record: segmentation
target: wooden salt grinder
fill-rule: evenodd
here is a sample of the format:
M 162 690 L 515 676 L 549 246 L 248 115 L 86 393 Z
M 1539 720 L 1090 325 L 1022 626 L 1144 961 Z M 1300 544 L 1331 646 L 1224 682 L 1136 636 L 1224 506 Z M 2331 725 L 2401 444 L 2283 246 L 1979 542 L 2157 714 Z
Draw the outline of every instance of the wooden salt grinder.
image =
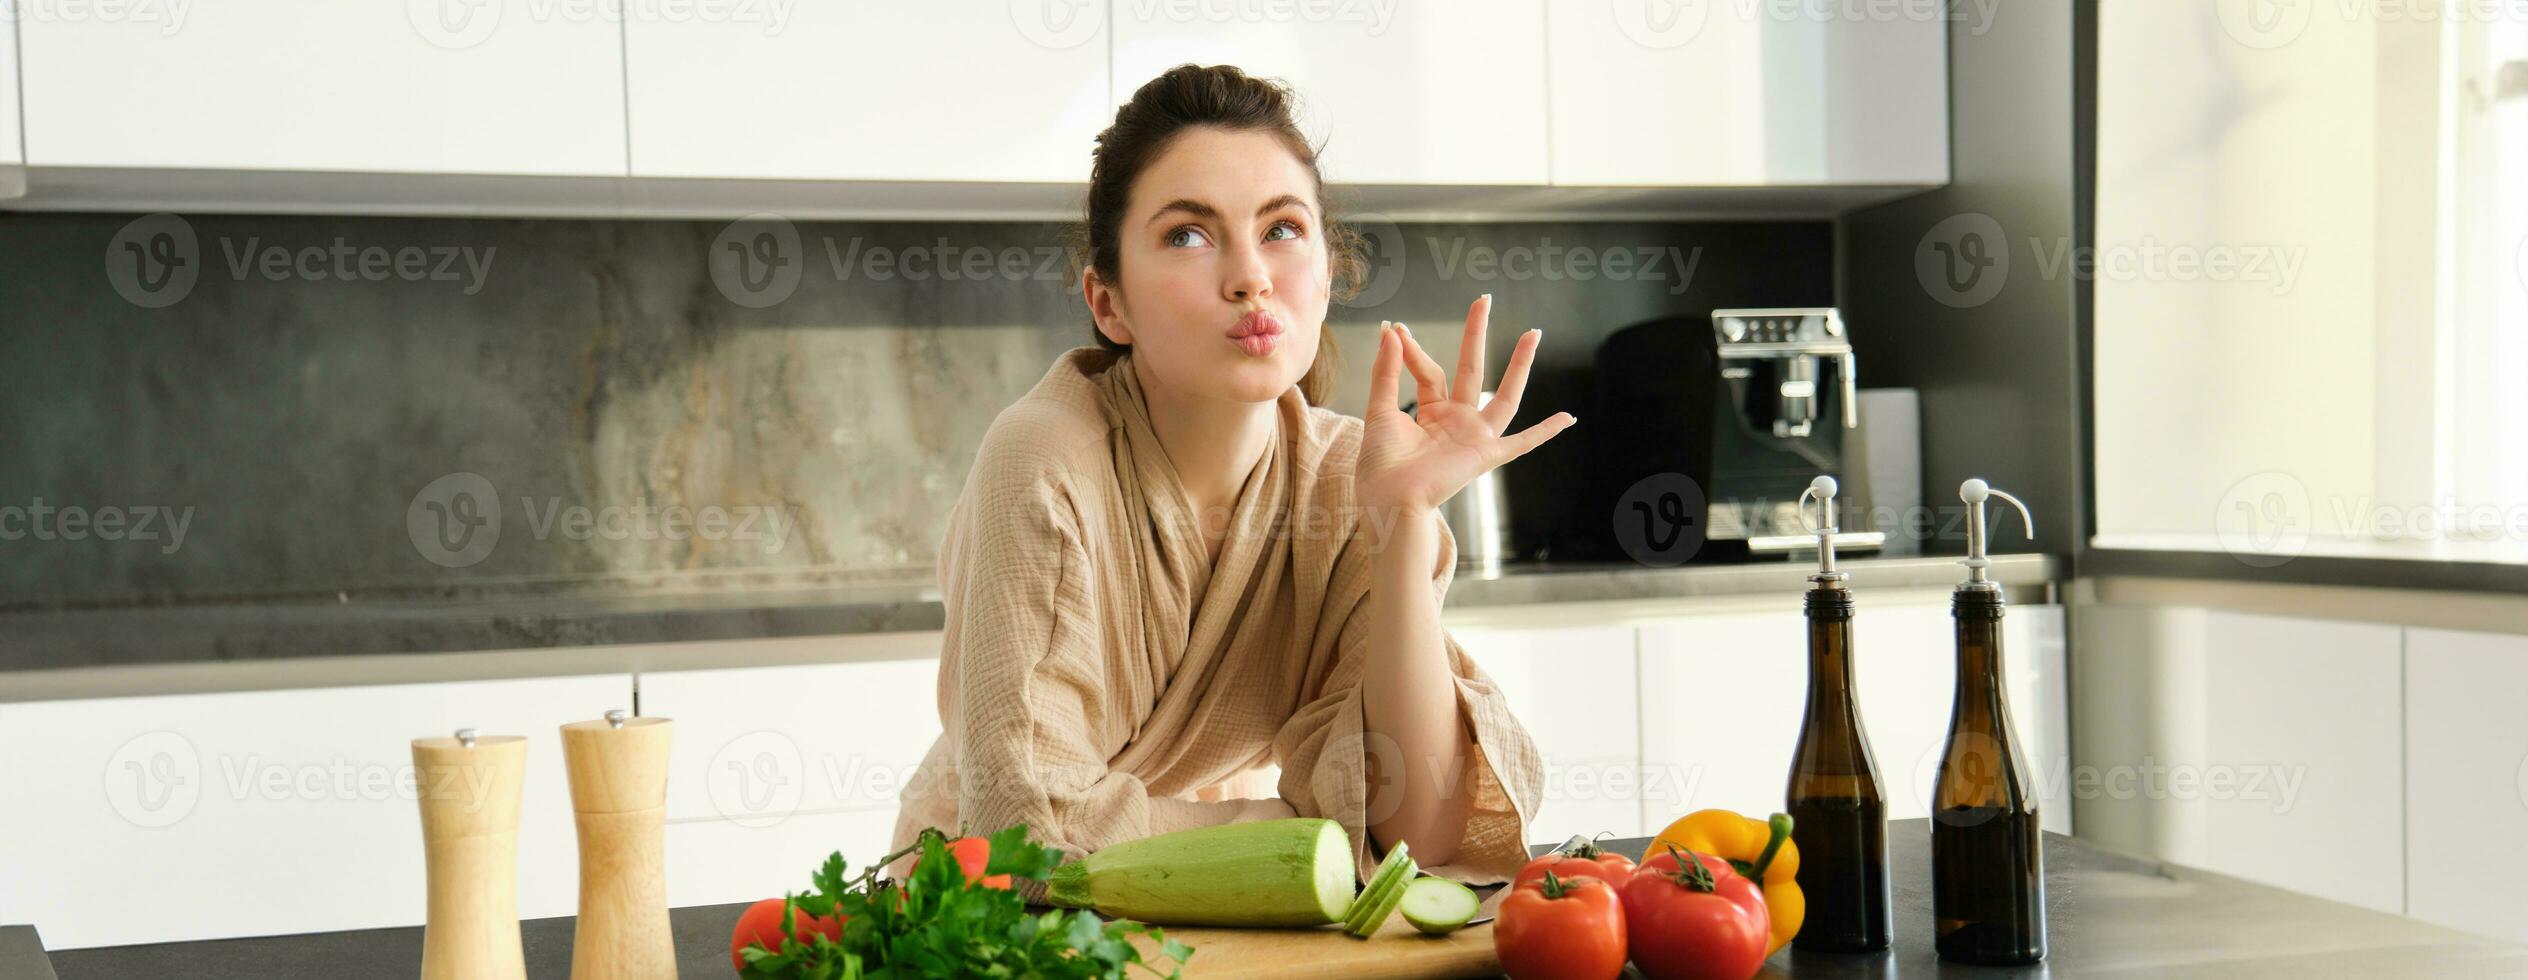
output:
M 608 711 L 604 719 L 569 723 L 561 727 L 578 839 L 580 887 L 571 977 L 575 980 L 674 980 L 677 971 L 664 884 L 663 851 L 664 810 L 672 721 L 661 717 L 631 717 L 620 709 Z
M 526 977 L 515 897 L 517 834 L 526 742 L 522 736 L 479 737 L 468 727 L 449 737 L 423 737 L 411 741 L 427 870 L 427 907 L 421 971 L 422 980 L 522 980 Z

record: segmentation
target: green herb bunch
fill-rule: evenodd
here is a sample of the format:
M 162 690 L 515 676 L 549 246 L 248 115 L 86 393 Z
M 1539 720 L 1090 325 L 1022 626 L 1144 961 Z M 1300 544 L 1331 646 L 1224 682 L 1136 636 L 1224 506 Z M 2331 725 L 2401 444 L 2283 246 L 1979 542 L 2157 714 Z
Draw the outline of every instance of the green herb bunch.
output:
M 835 851 L 811 876 L 812 892 L 785 896 L 781 932 L 794 937 L 776 954 L 759 943 L 744 950 L 746 980 L 909 980 L 913 978 L 1124 978 L 1128 966 L 1137 964 L 1154 975 L 1175 978 L 1194 950 L 1165 936 L 1161 928 L 1131 921 L 1105 921 L 1090 910 L 1053 909 L 1033 916 L 1017 892 L 972 882 L 945 845 L 949 837 L 936 828 L 925 828 L 916 843 L 847 878 L 843 854 Z M 985 877 L 1004 874 L 1042 881 L 1062 862 L 1063 852 L 1029 841 L 1025 823 L 991 834 Z M 801 917 L 845 916 L 839 942 L 811 928 L 799 941 Z M 1168 973 L 1142 961 L 1139 949 L 1126 937 L 1140 932 L 1159 942 Z M 921 854 L 907 882 L 879 879 L 880 869 L 917 849 Z

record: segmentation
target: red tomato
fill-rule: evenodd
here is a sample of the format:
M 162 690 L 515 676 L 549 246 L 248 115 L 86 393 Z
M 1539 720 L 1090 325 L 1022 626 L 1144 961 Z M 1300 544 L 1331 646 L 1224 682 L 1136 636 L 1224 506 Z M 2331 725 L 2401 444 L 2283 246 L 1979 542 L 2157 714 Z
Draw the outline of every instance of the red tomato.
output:
M 1621 976 L 1627 955 L 1627 928 L 1624 910 L 1615 887 L 1601 878 L 1587 877 L 1565 879 L 1557 872 L 1544 872 L 1535 881 L 1515 883 L 1496 914 L 1492 937 L 1503 972 L 1515 980 L 1609 980 Z
M 741 914 L 733 931 L 731 943 L 732 958 L 735 968 L 742 974 L 747 965 L 742 950 L 759 943 L 778 954 L 786 943 L 779 934 L 784 915 L 785 899 L 771 898 L 754 903 Z M 840 941 L 844 916 L 809 916 L 803 910 L 798 917 L 798 930 L 792 935 L 802 943 L 809 942 L 810 932 L 821 933 L 831 940 Z
M 969 881 L 979 881 L 984 887 L 1005 890 L 1012 889 L 1012 875 L 1004 874 L 984 878 L 983 873 L 988 866 L 989 842 L 987 838 L 963 837 L 948 842 L 947 847 Z
M 1547 870 L 1564 879 L 1591 877 L 1606 881 L 1611 888 L 1619 888 L 1632 876 L 1636 864 L 1624 854 L 1587 847 L 1572 852 L 1547 854 L 1531 860 L 1514 878 L 1513 886 L 1541 880 Z
M 1650 857 L 1619 890 L 1632 941 L 1630 953 L 1633 964 L 1652 980 L 1748 980 L 1762 967 L 1769 938 L 1770 918 L 1758 885 L 1737 874 L 1723 858 L 1694 852 L 1695 869 L 1689 871 L 1673 851 Z

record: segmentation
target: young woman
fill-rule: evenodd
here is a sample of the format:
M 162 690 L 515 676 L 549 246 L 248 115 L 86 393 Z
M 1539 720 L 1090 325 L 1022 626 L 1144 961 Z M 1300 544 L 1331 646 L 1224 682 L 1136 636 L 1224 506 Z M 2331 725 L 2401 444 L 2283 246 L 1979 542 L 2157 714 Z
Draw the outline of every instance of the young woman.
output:
M 1363 881 L 1400 841 L 1429 872 L 1476 884 L 1507 881 L 1526 860 L 1527 825 L 1542 798 L 1543 764 L 1504 696 L 1438 623 L 1456 552 L 1438 506 L 1474 478 L 1531 450 L 1575 423 L 1566 412 L 1509 435 L 1540 332 L 1521 335 L 1493 400 L 1479 409 L 1489 296 L 1471 305 L 1453 378 L 1398 324 L 1382 325 L 1364 420 L 1322 407 L 1336 366 L 1324 319 L 1338 278 L 1353 286 L 1361 260 L 1327 222 L 1316 154 L 1294 124 L 1287 90 L 1229 67 L 1183 65 L 1142 86 L 1097 141 L 1086 208 L 1083 286 L 1097 345 L 1070 350 L 989 428 L 942 543 L 941 588 L 947 617 L 937 700 L 944 731 L 904 790 L 894 845 L 905 848 L 926 825 L 984 834 L 1023 821 L 1037 839 L 1074 854 L 1173 829 L 1292 816 L 1331 817 L 1349 830 Z M 1402 370 L 1419 389 L 1414 415 L 1397 409 Z

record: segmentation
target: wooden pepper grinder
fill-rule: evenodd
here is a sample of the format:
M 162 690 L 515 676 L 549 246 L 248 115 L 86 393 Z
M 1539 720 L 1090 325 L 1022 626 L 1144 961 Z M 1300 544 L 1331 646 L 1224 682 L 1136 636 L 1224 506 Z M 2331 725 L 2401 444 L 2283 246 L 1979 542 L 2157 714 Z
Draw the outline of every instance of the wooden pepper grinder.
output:
M 561 728 L 577 830 L 580 888 L 571 977 L 575 980 L 674 980 L 677 971 L 664 884 L 663 851 L 664 811 L 672 722 L 666 718 L 634 717 L 621 709 L 607 711 L 604 719 L 568 723 Z
M 526 745 L 523 736 L 478 737 L 474 729 L 464 727 L 450 737 L 423 737 L 411 741 L 427 870 L 427 906 L 421 973 L 422 980 L 522 980 L 526 977 L 515 897 L 517 834 Z

